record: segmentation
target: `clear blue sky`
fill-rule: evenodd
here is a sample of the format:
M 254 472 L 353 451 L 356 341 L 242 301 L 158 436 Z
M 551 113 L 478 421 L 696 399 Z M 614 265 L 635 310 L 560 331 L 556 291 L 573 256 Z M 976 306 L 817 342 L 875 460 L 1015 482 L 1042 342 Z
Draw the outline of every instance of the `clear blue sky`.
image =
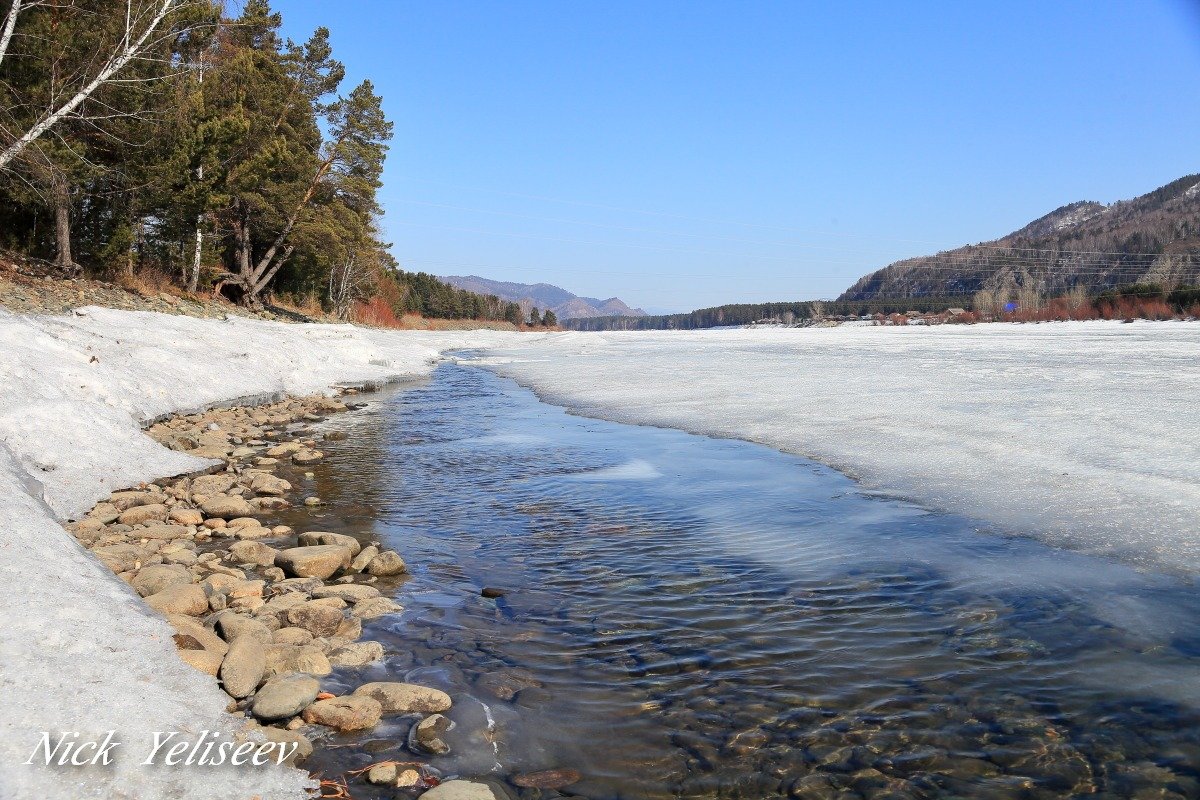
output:
M 1200 10 L 1185 0 L 1086 2 L 807 3 L 803 2 L 453 2 L 276 0 L 288 35 L 302 40 L 319 24 L 330 28 L 335 55 L 347 64 L 348 84 L 372 78 L 397 129 L 381 193 L 394 254 L 407 269 L 557 284 L 583 295 L 614 296 L 653 310 L 683 310 L 722 303 L 835 296 L 861 274 L 895 259 L 993 238 L 1070 201 L 1108 201 L 1134 196 L 1200 168 Z

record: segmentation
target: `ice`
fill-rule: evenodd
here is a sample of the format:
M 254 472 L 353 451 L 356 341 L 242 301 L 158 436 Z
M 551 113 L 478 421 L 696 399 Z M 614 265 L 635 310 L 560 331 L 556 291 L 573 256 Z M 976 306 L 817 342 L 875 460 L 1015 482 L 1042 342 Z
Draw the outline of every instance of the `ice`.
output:
M 307 773 L 286 768 L 141 765 L 157 730 L 194 738 L 207 729 L 233 735 L 233 720 L 222 712 L 228 700 L 212 679 L 185 665 L 175 656 L 170 627 L 65 532 L 56 521 L 75 518 L 114 489 L 206 466 L 209 462 L 163 448 L 140 431 L 144 423 L 175 411 L 199 409 L 223 402 L 326 391 L 335 383 L 377 382 L 429 372 L 444 350 L 510 343 L 518 335 L 489 332 L 385 332 L 340 325 L 294 325 L 235 319 L 224 321 L 93 308 L 58 317 L 25 317 L 0 311 L 0 588 L 0 681 L 5 703 L 0 719 L 0 797 L 74 800 L 82 798 L 295 798 L 305 796 Z M 114 765 L 90 767 L 25 765 L 43 732 L 79 731 L 83 740 L 98 740 L 111 729 L 121 743 Z
M 753 441 L 818 459 L 860 478 L 868 490 L 910 498 L 926 506 L 969 515 L 1001 531 L 1038 536 L 1053 544 L 1125 559 L 1137 566 L 1200 573 L 1200 402 L 1200 324 L 1180 322 L 1091 322 L 1017 325 L 787 329 L 668 332 L 565 333 L 490 352 L 481 362 L 535 390 L 545 399 L 586 415 Z

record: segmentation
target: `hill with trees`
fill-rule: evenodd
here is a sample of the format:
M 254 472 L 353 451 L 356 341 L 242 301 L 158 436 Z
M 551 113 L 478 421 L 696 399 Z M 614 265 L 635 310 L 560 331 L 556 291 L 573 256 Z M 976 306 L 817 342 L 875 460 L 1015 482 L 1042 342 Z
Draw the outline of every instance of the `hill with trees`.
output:
M 1076 202 L 1060 208 L 999 239 L 893 263 L 860 279 L 837 299 L 844 301 L 972 295 L 982 291 L 1016 299 L 1018 294 L 1052 297 L 1075 290 L 1094 295 L 1108 289 L 1135 284 L 1152 284 L 1167 288 L 1200 283 L 1200 173 L 1181 178 L 1140 197 L 1107 205 L 1094 202 Z

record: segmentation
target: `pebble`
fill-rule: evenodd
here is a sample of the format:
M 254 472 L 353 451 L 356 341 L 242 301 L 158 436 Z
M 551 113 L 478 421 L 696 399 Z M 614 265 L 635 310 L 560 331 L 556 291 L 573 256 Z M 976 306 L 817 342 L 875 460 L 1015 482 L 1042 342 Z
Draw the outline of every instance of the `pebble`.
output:
M 435 713 L 423 719 L 409 731 L 409 747 L 416 752 L 432 755 L 444 755 L 450 752 L 450 748 L 441 737 L 452 727 L 451 721 L 441 714 Z
M 328 657 L 331 664 L 338 667 L 360 667 L 383 658 L 385 651 L 383 644 L 376 641 L 354 642 L 343 646 L 332 651 Z
M 254 692 L 263 678 L 266 670 L 266 656 L 263 643 L 258 637 L 244 633 L 233 640 L 221 664 L 219 675 L 226 693 L 237 699 L 245 698 Z
M 145 601 L 152 608 L 165 614 L 183 614 L 191 616 L 199 616 L 208 612 L 209 608 L 208 598 L 204 591 L 199 585 L 177 583 L 167 586 L 158 592 L 147 597 Z
M 322 579 L 329 578 L 340 569 L 351 566 L 351 555 L 349 549 L 338 545 L 320 545 L 314 546 L 292 548 L 280 551 L 275 558 L 275 565 L 294 577 L 314 577 Z
M 511 780 L 514 785 L 524 788 L 547 789 L 559 789 L 576 783 L 583 778 L 578 771 L 571 769 L 551 769 L 536 772 L 517 774 Z
M 255 695 L 250 708 L 252 714 L 257 718 L 264 721 L 287 719 L 297 715 L 314 702 L 320 689 L 319 682 L 308 674 L 290 673 L 271 678 Z
M 407 572 L 406 566 L 400 555 L 393 551 L 384 551 L 370 561 L 367 567 L 367 572 L 373 576 L 382 577 L 398 575 Z
M 302 716 L 306 722 L 324 725 L 343 732 L 369 729 L 378 724 L 383 712 L 381 704 L 370 696 L 355 694 L 318 701 L 304 709 Z
M 354 695 L 371 697 L 379 703 L 384 714 L 439 713 L 449 710 L 452 704 L 450 696 L 440 690 L 415 684 L 400 682 L 373 682 L 364 684 L 354 690 Z
M 421 795 L 424 800 L 502 800 L 496 794 L 493 789 L 486 784 L 463 780 L 451 780 L 437 786 Z

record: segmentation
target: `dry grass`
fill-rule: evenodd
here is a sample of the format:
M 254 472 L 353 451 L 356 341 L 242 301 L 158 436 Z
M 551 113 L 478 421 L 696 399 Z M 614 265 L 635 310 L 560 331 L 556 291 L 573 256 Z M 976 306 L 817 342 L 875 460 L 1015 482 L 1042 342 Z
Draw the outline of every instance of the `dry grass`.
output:
M 187 294 L 175 282 L 173 276 L 156 268 L 144 268 L 131 274 L 122 272 L 116 280 L 117 284 L 128 290 L 147 297 L 165 293 L 181 297 Z

